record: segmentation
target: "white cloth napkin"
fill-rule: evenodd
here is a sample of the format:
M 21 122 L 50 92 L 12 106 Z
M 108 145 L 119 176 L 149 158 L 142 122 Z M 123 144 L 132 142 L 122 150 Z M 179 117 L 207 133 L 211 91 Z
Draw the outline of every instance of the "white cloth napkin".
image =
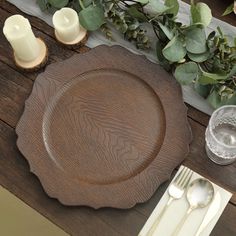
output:
M 155 230 L 155 235 L 166 236 L 171 236 L 174 230 L 187 210 L 189 205 L 186 198 L 186 193 L 180 200 L 176 200 L 172 202 L 159 224 L 156 231 Z M 204 217 L 209 207 L 207 207 L 200 209 L 196 209 L 190 214 L 180 232 L 177 236 L 194 236 Z M 214 218 L 205 229 L 200 236 L 208 236 L 211 232 L 221 215 L 232 195 L 232 194 L 224 189 L 213 183 L 215 195 L 219 191 L 221 202 L 220 207 Z M 161 211 L 167 202 L 169 197 L 168 196 L 168 187 L 158 204 L 155 208 L 142 229 L 139 234 L 139 236 L 146 236 L 151 226 L 155 220 L 157 216 Z M 194 172 L 191 181 L 198 178 L 202 178 L 202 176 Z M 182 170 L 183 166 L 182 165 L 176 175 Z
M 143 54 L 150 60 L 158 63 L 155 54 L 155 50 L 150 50 L 150 52 L 144 52 L 136 49 L 134 45 L 124 39 L 122 35 L 118 32 L 114 30 L 113 33 L 114 42 L 106 39 L 102 33 L 98 31 L 91 33 L 87 45 L 88 47 L 92 48 L 102 44 L 111 45 L 120 45 L 124 47 L 137 54 Z M 35 0 L 7 0 L 16 6 L 24 12 L 37 17 L 43 20 L 52 26 L 52 15 L 42 12 L 39 8 Z M 193 88 L 189 86 L 182 86 L 183 94 L 184 101 L 189 104 L 201 111 L 210 115 L 214 111 L 205 100 L 193 90 Z M 224 33 L 227 35 L 236 36 L 236 27 L 215 18 L 214 18 L 206 31 L 210 32 L 218 26 L 222 28 Z M 180 8 L 178 16 L 178 20 L 185 24 L 189 23 L 189 10 L 190 6 L 182 1 L 179 1 L 180 5 Z M 147 31 L 152 42 L 156 42 L 155 36 L 151 29 Z M 222 8 L 222 13 L 224 10 Z

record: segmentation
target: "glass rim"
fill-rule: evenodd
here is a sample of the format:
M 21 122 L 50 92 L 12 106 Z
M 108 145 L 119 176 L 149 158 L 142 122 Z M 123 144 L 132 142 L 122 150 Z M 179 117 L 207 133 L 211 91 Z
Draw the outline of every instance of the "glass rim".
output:
M 236 145 L 234 146 L 229 145 L 219 141 L 214 134 L 212 129 L 212 125 L 211 123 L 213 122 L 211 122 L 219 111 L 226 108 L 235 108 L 236 110 L 236 105 L 226 105 L 222 106 L 215 110 L 212 114 L 210 118 L 209 125 L 209 130 L 210 134 L 216 142 L 217 144 L 222 145 L 229 149 L 236 149 Z

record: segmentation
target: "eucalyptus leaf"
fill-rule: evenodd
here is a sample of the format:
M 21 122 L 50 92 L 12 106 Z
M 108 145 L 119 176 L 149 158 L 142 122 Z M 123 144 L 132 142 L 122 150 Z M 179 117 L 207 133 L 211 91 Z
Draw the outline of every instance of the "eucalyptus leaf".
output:
M 191 4 L 191 11 L 192 23 L 195 24 L 201 24 L 205 27 L 207 27 L 210 23 L 212 19 L 212 15 L 211 10 L 208 6 L 207 4 L 200 2 L 195 5 L 196 4 Z
M 233 12 L 234 8 L 234 3 L 233 3 L 229 5 L 224 12 L 222 16 L 228 15 L 229 14 Z
M 94 31 L 96 30 L 105 22 L 104 17 L 104 13 L 102 9 L 98 6 L 96 6 L 90 5 L 90 6 L 86 8 L 79 12 L 79 14 L 80 24 L 86 29 L 90 31 Z
M 228 44 L 228 46 L 232 47 L 236 46 L 234 43 L 235 43 L 234 40 L 236 39 L 236 35 L 231 34 L 233 35 L 228 35 L 226 36 L 225 34 L 225 40 Z M 236 51 L 236 47 L 234 51 L 235 53 Z
M 42 12 L 43 11 L 47 10 L 47 0 L 37 0 L 37 4 L 38 4 Z
M 128 14 L 134 18 L 135 18 L 140 22 L 146 22 L 147 20 L 147 19 L 144 14 L 139 11 L 138 10 L 136 6 L 132 6 L 127 9 Z
M 217 30 L 219 33 L 222 38 L 224 36 L 222 31 L 220 27 L 218 26 L 217 25 Z
M 228 75 L 228 77 L 230 77 L 234 75 L 236 75 L 236 63 L 231 70 Z
M 200 76 L 199 75 L 199 80 L 198 80 L 200 84 L 206 85 L 207 84 L 216 84 L 220 82 L 225 81 L 229 76 L 229 74 L 219 74 L 206 72 L 202 70 L 201 70 L 202 72 Z
M 199 84 L 203 85 L 216 84 L 218 83 L 218 81 L 212 77 L 209 77 L 203 74 L 201 76 L 200 74 L 198 80 Z
M 159 62 L 168 72 L 171 68 L 171 67 L 167 59 L 164 57 L 162 52 L 163 46 L 161 42 L 157 41 L 156 46 L 156 54 Z
M 126 24 L 121 24 L 119 28 L 119 29 L 123 34 L 127 31 L 128 27 L 128 25 Z
M 191 59 L 193 61 L 198 62 L 198 63 L 206 61 L 209 57 L 211 55 L 209 51 L 206 51 L 206 52 L 199 54 L 195 54 L 188 52 L 187 54 L 190 60 Z
M 206 39 L 205 30 L 197 27 L 190 27 L 190 28 L 186 30 L 185 34 L 186 38 L 186 48 L 188 52 L 198 54 L 203 53 L 207 51 Z
M 71 2 L 71 7 L 73 8 L 78 12 L 80 12 L 82 9 L 78 0 Z
M 171 7 L 166 6 L 163 2 L 164 1 L 158 0 L 149 0 L 149 5 L 148 3 L 147 8 L 150 14 L 160 14 L 165 12 L 171 8 Z
M 157 57 L 160 63 L 161 62 L 164 60 L 166 60 L 164 56 L 163 57 L 162 49 L 163 49 L 161 44 L 162 43 L 158 41 L 156 44 L 156 51 Z
M 158 33 L 160 41 L 164 42 L 162 43 L 167 43 L 169 41 L 167 37 L 163 31 L 158 29 Z
M 198 79 L 194 84 L 194 88 L 197 93 L 201 96 L 205 98 L 209 95 L 211 89 L 211 85 L 205 85 L 199 84 Z
M 161 29 L 168 39 L 171 40 L 174 36 L 173 30 L 172 32 L 167 26 L 166 26 L 159 22 L 158 23 Z
M 236 52 L 234 52 L 230 54 L 229 57 L 230 59 L 235 60 L 236 60 Z
M 229 99 L 224 102 L 225 105 L 236 105 L 236 92 L 234 92 L 233 96 Z
M 166 59 L 172 62 L 177 62 L 181 60 L 185 57 L 186 53 L 186 50 L 184 46 L 183 45 L 183 41 L 182 43 L 181 39 L 176 36 L 164 47 L 164 49 L 162 51 L 163 54 Z
M 148 0 L 137 0 L 135 1 L 145 5 L 146 4 L 150 1 Z
M 236 105 L 236 91 L 231 98 L 226 100 L 222 100 L 218 92 L 214 89 L 212 91 L 207 98 L 207 100 L 213 108 L 217 109 L 218 108 L 224 105 Z
M 218 81 L 224 80 L 228 78 L 229 74 L 221 74 L 211 73 L 203 71 L 202 70 L 202 74 L 207 77 L 211 78 Z
M 134 23 L 129 25 L 128 28 L 131 30 L 135 30 L 139 27 L 139 23 L 136 19 L 136 21 L 134 21 Z
M 93 2 L 93 0 L 82 0 L 83 4 L 85 8 L 92 4 Z M 76 0 L 78 1 L 80 0 Z
M 179 8 L 179 4 L 177 0 L 165 0 L 165 6 L 169 7 L 171 9 L 166 10 L 165 13 L 169 14 L 173 14 L 171 15 L 176 16 L 178 14 Z
M 56 14 L 55 13 L 58 9 L 58 8 L 51 6 L 47 9 L 47 10 L 49 14 L 54 15 L 52 14 Z
M 214 88 L 213 90 L 209 95 L 207 98 L 208 103 L 215 109 L 219 108 L 222 104 L 221 105 L 221 100 L 219 95 L 215 90 Z
M 69 0 L 48 0 L 48 3 L 52 5 L 54 7 L 59 9 L 65 7 L 69 2 Z
M 178 82 L 183 85 L 187 85 L 192 83 L 194 79 L 196 79 L 198 75 L 199 71 L 198 65 L 194 62 L 189 62 L 182 64 L 178 66 L 177 67 L 174 73 L 174 75 Z

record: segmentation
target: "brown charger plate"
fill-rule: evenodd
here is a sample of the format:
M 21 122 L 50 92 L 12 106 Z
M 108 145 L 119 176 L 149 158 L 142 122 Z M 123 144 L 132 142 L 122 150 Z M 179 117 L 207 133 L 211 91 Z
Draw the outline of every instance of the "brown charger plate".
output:
M 182 99 L 181 88 L 173 78 L 158 65 L 150 62 L 144 57 L 136 55 L 118 46 L 100 46 L 84 54 L 77 55 L 65 61 L 48 66 L 45 72 L 39 75 L 35 82 L 32 93 L 26 103 L 24 112 L 17 126 L 16 131 L 18 135 L 17 145 L 30 164 L 31 171 L 37 175 L 49 196 L 57 198 L 65 205 L 86 205 L 94 208 L 107 207 L 128 208 L 149 199 L 161 183 L 169 178 L 174 168 L 182 162 L 188 151 L 191 134 L 187 119 L 186 108 Z

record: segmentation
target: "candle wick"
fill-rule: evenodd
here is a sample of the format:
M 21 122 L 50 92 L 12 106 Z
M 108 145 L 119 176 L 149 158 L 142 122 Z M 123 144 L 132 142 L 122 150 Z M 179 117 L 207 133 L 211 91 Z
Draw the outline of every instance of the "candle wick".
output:
M 66 23 L 69 23 L 70 22 L 68 18 L 64 15 L 64 19 Z
M 17 25 L 14 25 L 14 27 L 18 32 L 20 29 L 21 28 Z

